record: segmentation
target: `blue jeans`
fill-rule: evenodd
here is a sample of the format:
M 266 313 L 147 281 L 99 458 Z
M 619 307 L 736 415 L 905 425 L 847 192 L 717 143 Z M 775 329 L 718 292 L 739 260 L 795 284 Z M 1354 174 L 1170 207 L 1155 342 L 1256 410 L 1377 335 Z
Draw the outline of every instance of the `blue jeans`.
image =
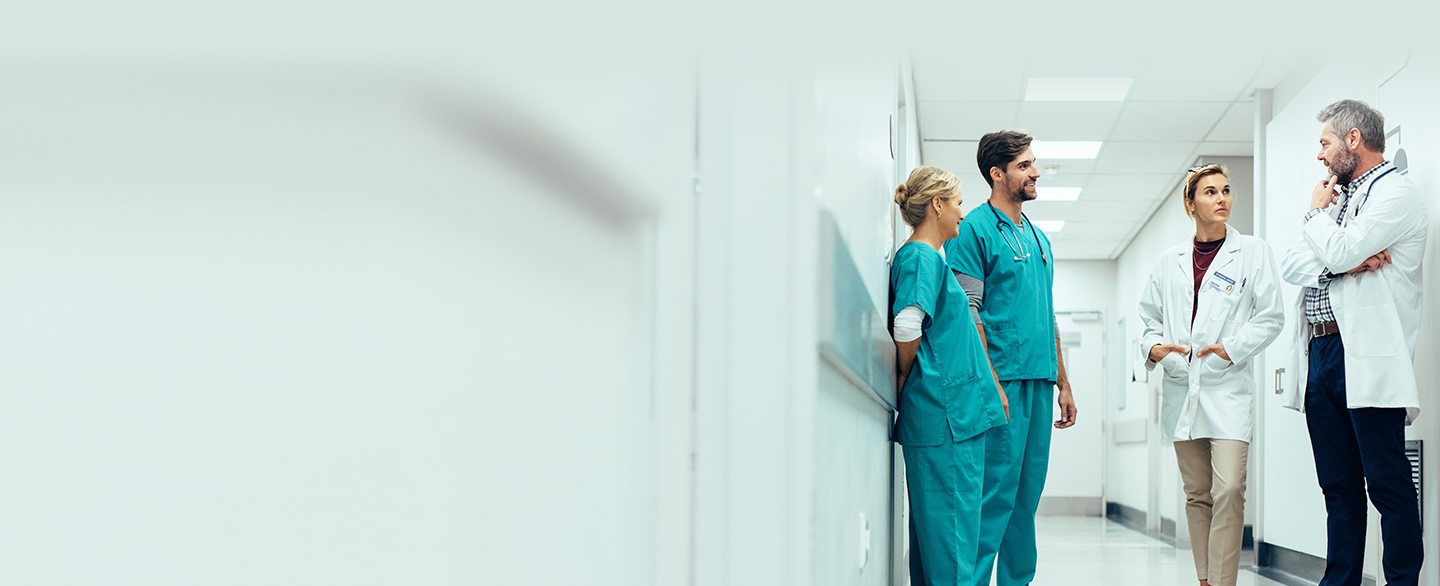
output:
M 1326 502 L 1328 547 L 1326 570 L 1319 586 L 1357 586 L 1361 585 L 1366 531 L 1366 493 L 1381 515 L 1381 532 L 1384 545 L 1383 568 L 1387 585 L 1416 585 L 1423 560 L 1422 536 L 1417 497 L 1404 447 L 1405 408 L 1348 408 L 1345 377 L 1344 347 L 1339 334 L 1313 338 L 1310 343 L 1305 413 L 1319 481 Z

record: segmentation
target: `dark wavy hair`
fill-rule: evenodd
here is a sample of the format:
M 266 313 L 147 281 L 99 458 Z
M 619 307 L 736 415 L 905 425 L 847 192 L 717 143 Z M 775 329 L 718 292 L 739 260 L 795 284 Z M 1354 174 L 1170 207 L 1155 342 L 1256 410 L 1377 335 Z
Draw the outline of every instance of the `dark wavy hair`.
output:
M 1008 165 L 1020 156 L 1032 143 L 1034 137 L 1023 131 L 1000 131 L 986 134 L 980 139 L 977 151 L 977 163 L 981 174 L 992 188 L 995 182 L 990 174 L 990 169 L 998 167 L 1003 173 Z

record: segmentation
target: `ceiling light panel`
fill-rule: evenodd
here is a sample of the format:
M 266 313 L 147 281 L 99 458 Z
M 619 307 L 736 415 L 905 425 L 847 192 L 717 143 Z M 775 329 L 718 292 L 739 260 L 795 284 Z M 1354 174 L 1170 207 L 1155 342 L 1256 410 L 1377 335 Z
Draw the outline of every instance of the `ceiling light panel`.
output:
M 1058 233 L 1062 231 L 1065 223 L 1065 221 L 1052 220 L 1036 220 L 1031 222 L 1042 231 L 1048 234 Z
M 1025 101 L 1123 101 L 1128 93 L 1133 79 L 1128 77 L 1034 77 L 1028 79 L 1025 97 Z
M 1103 141 L 1042 141 L 1036 140 L 1030 145 L 1037 159 L 1094 159 L 1103 145 Z
M 1038 200 L 1043 201 L 1073 201 L 1077 200 L 1083 188 L 1075 187 L 1037 187 Z

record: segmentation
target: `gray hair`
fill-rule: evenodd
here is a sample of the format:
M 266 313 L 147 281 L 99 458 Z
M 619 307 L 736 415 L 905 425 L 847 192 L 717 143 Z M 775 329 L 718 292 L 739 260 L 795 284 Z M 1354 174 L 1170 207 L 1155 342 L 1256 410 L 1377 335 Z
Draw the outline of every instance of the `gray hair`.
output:
M 1330 122 L 1332 130 L 1343 139 L 1351 129 L 1359 129 L 1364 144 L 1369 150 L 1383 154 L 1385 150 L 1384 116 L 1361 100 L 1340 100 L 1322 109 L 1317 116 L 1317 120 L 1323 123 Z

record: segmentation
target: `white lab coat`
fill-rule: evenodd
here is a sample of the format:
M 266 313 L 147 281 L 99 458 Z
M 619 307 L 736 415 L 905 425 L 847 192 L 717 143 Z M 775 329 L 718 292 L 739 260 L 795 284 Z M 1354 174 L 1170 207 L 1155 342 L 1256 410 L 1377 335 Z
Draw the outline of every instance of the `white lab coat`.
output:
M 1162 438 L 1171 442 L 1203 438 L 1228 439 L 1250 442 L 1252 431 L 1253 380 L 1249 361 L 1277 338 L 1284 325 L 1284 310 L 1271 248 L 1261 239 L 1241 234 L 1227 225 L 1225 241 L 1204 275 L 1192 328 L 1191 319 L 1194 290 L 1192 241 L 1169 249 L 1159 256 L 1140 304 L 1140 314 L 1146 328 L 1140 346 L 1147 350 L 1155 344 L 1178 344 L 1191 350 L 1190 354 L 1170 353 L 1157 364 L 1163 368 L 1161 423 Z M 1231 360 L 1212 354 L 1202 357 L 1194 357 L 1202 349 L 1217 342 L 1223 345 Z M 1153 371 L 1157 363 L 1147 360 L 1146 368 Z
M 1375 176 L 1359 186 L 1346 210 L 1344 226 L 1337 226 L 1338 204 L 1306 221 L 1301 238 L 1288 249 L 1281 267 L 1285 281 L 1304 287 L 1319 286 L 1318 276 L 1328 267 L 1336 275 L 1360 265 L 1368 257 L 1388 249 L 1394 262 L 1375 271 L 1337 277 L 1329 286 L 1330 299 L 1343 342 L 1348 408 L 1406 407 L 1408 426 L 1420 413 L 1413 362 L 1422 309 L 1422 263 L 1429 224 L 1425 204 L 1414 184 L 1397 171 Z M 1294 374 L 1284 386 L 1282 405 L 1302 412 L 1308 375 L 1310 330 L 1304 315 L 1304 288 L 1296 302 L 1295 344 L 1292 349 L 1290 369 Z

